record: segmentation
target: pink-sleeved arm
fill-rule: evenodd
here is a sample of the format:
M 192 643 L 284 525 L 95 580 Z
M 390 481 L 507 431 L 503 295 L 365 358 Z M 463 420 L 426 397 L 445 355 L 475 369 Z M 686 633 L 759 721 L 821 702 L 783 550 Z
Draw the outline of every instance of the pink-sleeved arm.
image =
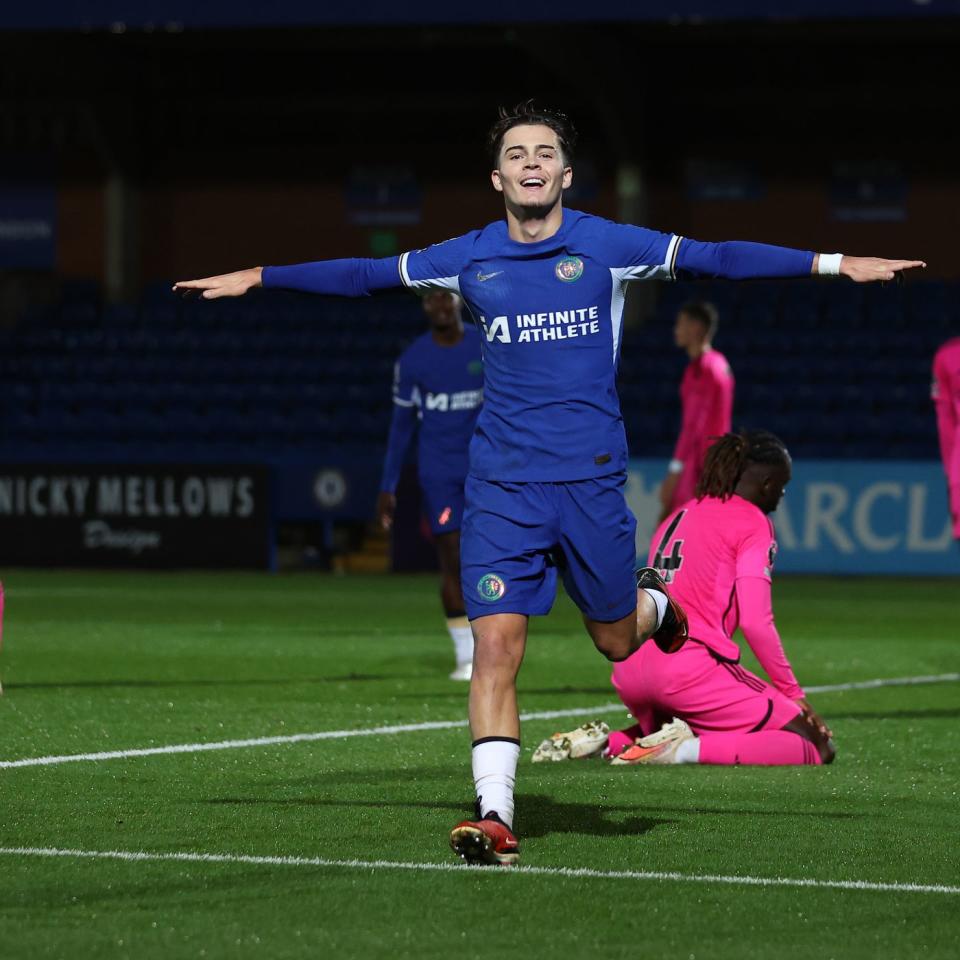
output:
M 737 580 L 736 588 L 740 617 L 740 627 L 747 641 L 774 687 L 790 699 L 795 700 L 804 698 L 804 692 L 798 683 L 784 649 L 774 621 L 771 597 L 771 582 L 763 578 L 746 578 Z
M 772 606 L 772 570 L 776 547 L 772 524 L 765 518 L 755 525 L 739 545 L 736 564 L 736 590 L 740 629 L 774 687 L 792 700 L 803 698 L 805 694 L 797 681 L 785 652 L 775 624 Z
M 949 476 L 953 455 L 957 445 L 960 426 L 952 392 L 949 374 L 944 353 L 940 352 L 935 356 L 933 372 L 932 397 L 935 405 L 941 454 L 944 467 Z

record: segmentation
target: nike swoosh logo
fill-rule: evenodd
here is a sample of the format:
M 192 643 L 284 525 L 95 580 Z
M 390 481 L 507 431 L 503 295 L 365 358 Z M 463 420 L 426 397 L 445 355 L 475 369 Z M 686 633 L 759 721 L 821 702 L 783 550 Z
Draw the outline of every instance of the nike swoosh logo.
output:
M 505 271 L 497 271 L 492 273 L 484 274 L 478 271 L 477 276 L 477 280 L 480 282 L 484 282 L 492 278 L 502 274 Z

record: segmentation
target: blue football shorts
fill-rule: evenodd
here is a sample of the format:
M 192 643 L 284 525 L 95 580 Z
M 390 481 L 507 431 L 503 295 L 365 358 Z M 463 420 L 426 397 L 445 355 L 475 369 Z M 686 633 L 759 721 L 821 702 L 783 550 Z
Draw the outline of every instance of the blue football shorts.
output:
M 433 536 L 460 531 L 463 519 L 465 495 L 464 490 L 465 479 L 462 475 L 446 476 L 437 474 L 420 478 L 423 511 L 429 522 Z
M 609 623 L 623 618 L 636 609 L 635 558 L 635 520 L 624 499 L 626 477 L 623 473 L 573 482 L 494 482 L 468 476 L 461 542 L 462 591 L 469 619 L 497 613 L 547 615 L 554 601 L 558 570 L 569 595 L 588 618 Z

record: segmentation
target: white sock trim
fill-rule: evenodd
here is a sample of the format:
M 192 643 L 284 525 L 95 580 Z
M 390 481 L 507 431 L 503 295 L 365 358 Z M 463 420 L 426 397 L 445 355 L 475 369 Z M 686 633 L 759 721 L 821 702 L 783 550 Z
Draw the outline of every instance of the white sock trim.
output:
M 512 829 L 516 772 L 520 751 L 519 744 L 511 740 L 493 739 L 476 744 L 472 749 L 472 763 L 476 794 L 480 802 L 480 814 L 483 818 L 491 812 L 496 812 L 507 826 Z
M 699 763 L 700 751 L 700 740 L 697 736 L 680 743 L 675 752 L 674 759 L 674 763 L 678 764 L 685 763 Z
M 648 588 L 641 588 L 652 598 L 656 606 L 657 612 L 657 616 L 655 630 L 659 629 L 662 624 L 668 604 L 667 596 L 661 591 L 655 590 Z

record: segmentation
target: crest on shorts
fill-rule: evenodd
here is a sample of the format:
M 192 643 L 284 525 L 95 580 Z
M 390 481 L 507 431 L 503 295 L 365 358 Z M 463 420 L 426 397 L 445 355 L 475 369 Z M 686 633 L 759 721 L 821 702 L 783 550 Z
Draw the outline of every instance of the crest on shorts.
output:
M 479 581 L 477 585 L 477 590 L 481 599 L 487 602 L 497 602 L 504 596 L 506 589 L 506 585 L 503 579 L 498 575 L 494 573 L 487 573 Z
M 555 274 L 558 279 L 564 282 L 573 282 L 577 280 L 582 276 L 584 269 L 584 264 L 581 258 L 573 256 L 563 258 L 556 263 L 555 270 Z

